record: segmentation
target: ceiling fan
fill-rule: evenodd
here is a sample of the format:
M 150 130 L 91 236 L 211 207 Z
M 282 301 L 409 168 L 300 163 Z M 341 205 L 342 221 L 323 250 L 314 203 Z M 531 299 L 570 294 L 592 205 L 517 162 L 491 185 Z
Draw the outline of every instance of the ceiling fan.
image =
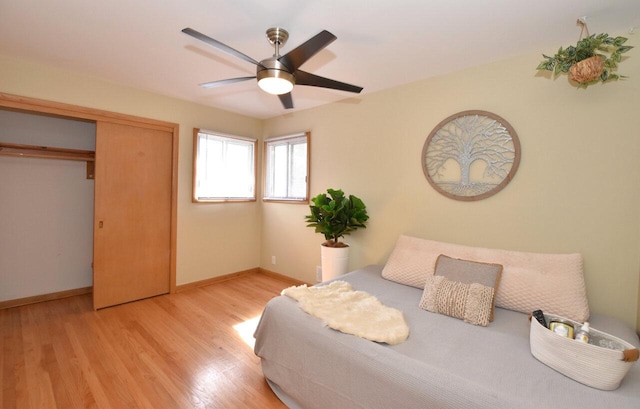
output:
M 190 28 L 184 28 L 182 32 L 223 51 L 256 65 L 256 76 L 234 78 L 209 82 L 200 85 L 206 88 L 212 88 L 257 78 L 259 87 L 270 94 L 277 95 L 285 109 L 293 109 L 293 102 L 291 94 L 294 85 L 306 85 L 339 90 L 356 93 L 360 93 L 364 88 L 315 75 L 301 70 L 298 68 L 317 53 L 338 38 L 326 30 L 319 33 L 285 55 L 279 55 L 280 47 L 285 44 L 289 36 L 286 30 L 277 27 L 268 29 L 266 33 L 268 39 L 275 49 L 274 56 L 258 61 L 218 41 Z

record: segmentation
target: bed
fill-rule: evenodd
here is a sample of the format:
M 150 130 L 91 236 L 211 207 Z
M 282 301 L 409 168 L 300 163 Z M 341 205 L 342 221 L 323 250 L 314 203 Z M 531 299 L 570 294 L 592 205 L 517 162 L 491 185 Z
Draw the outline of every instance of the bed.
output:
M 494 320 L 487 326 L 473 325 L 446 315 L 429 312 L 417 307 L 424 292 L 415 286 L 398 283 L 383 277 L 385 266 L 369 266 L 338 278 L 356 289 L 374 295 L 385 305 L 402 311 L 410 330 L 409 339 L 396 345 L 374 342 L 328 328 L 318 319 L 302 311 L 295 300 L 284 296 L 275 297 L 267 304 L 255 333 L 255 353 L 260 357 L 263 373 L 277 396 L 290 408 L 604 408 L 640 408 L 640 366 L 634 365 L 615 391 L 604 391 L 585 386 L 559 373 L 538 361 L 531 355 L 529 343 L 529 315 L 496 306 Z M 639 346 L 637 334 L 625 324 L 613 318 L 592 314 L 589 318 L 592 326 Z

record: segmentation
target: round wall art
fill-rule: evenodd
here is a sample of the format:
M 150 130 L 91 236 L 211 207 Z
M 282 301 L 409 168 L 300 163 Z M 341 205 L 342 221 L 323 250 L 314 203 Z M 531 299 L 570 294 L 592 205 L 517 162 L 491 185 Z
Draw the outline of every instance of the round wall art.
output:
M 457 113 L 440 122 L 429 135 L 424 145 L 421 160 L 424 173 L 428 181 L 435 190 L 448 197 L 456 200 L 471 201 L 483 199 L 493 195 L 503 189 L 515 175 L 520 161 L 520 142 L 514 130 L 509 123 L 499 116 L 489 112 L 477 110 L 470 110 Z

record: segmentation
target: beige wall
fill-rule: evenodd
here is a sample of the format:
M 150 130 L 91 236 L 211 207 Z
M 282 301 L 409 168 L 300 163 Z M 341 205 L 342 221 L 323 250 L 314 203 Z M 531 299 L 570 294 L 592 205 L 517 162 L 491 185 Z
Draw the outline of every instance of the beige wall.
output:
M 265 122 L 264 137 L 308 130 L 312 132 L 311 192 L 313 196 L 329 188 L 341 188 L 364 199 L 371 217 L 369 227 L 346 238 L 352 245 L 351 269 L 374 263 L 384 263 L 398 236 L 404 234 L 457 243 L 535 252 L 579 252 L 583 254 L 590 306 L 593 311 L 608 313 L 637 325 L 640 249 L 640 130 L 640 57 L 631 58 L 622 65 L 622 71 L 632 77 L 627 81 L 578 89 L 567 84 L 566 76 L 554 81 L 535 76 L 540 55 L 523 56 L 307 111 L 282 116 Z M 426 137 L 441 120 L 454 113 L 471 109 L 487 110 L 503 117 L 516 129 L 522 145 L 522 161 L 513 181 L 495 196 L 476 202 L 454 201 L 439 194 L 428 184 L 421 169 L 420 156 Z M 315 267 L 320 264 L 319 245 L 323 239 L 304 224 L 308 207 L 271 203 L 263 205 L 263 218 L 261 266 L 307 281 L 315 283 Z M 277 255 L 277 266 L 270 265 L 271 255 Z
M 14 94 L 83 106 L 177 123 L 180 125 L 177 254 L 177 265 L 176 280 L 178 285 L 257 267 L 259 263 L 260 245 L 260 203 L 234 204 L 191 204 L 192 142 L 192 129 L 198 127 L 234 134 L 259 137 L 262 125 L 261 121 L 211 108 L 149 93 L 53 69 L 39 65 L 0 57 L 0 92 Z

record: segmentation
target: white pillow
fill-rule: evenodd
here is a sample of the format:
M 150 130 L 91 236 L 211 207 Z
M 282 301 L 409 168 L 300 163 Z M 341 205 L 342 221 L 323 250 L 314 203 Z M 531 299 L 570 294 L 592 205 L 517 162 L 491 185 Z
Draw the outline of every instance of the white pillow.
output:
M 389 280 L 423 289 L 428 275 L 433 275 L 437 259 L 440 254 L 445 254 L 450 257 L 479 262 L 500 264 L 504 267 L 496 296 L 495 306 L 528 314 L 540 308 L 545 312 L 583 322 L 589 319 L 589 309 L 586 294 L 586 286 L 584 278 L 582 257 L 579 253 L 567 254 L 549 254 L 521 252 L 468 246 L 446 243 L 402 235 L 398 240 L 395 247 L 383 269 L 382 276 Z

